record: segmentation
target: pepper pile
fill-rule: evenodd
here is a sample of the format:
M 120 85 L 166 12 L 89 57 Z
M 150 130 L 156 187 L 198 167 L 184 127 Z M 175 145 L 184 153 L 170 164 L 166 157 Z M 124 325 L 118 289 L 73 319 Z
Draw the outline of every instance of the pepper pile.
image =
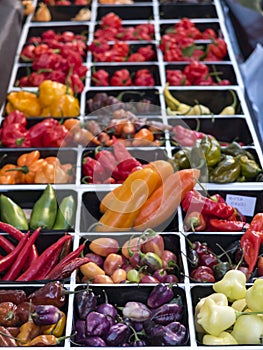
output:
M 34 204 L 30 215 L 26 215 L 25 211 L 13 200 L 9 197 L 3 194 L 0 195 L 0 202 L 1 208 L 0 213 L 1 221 L 17 228 L 17 229 L 26 231 L 29 229 L 35 229 L 39 227 L 46 230 L 66 230 L 71 229 L 75 221 L 76 203 L 74 197 L 71 195 L 63 197 L 59 205 L 58 204 L 55 191 L 51 185 L 47 185 L 47 186 L 40 196 Z
M 122 19 L 117 15 L 113 12 L 109 12 L 109 13 L 102 17 L 101 20 L 100 27 L 94 31 L 94 37 L 97 41 L 98 46 L 102 40 L 102 42 L 107 41 L 121 40 L 124 41 L 136 41 L 141 40 L 146 41 L 150 41 L 154 39 L 154 24 L 150 23 L 139 24 L 134 26 L 122 26 Z
M 170 250 L 165 248 L 165 241 L 162 235 L 158 234 L 154 231 L 149 229 L 145 231 L 139 236 L 131 236 L 121 247 L 118 241 L 114 238 L 103 237 L 94 239 L 89 245 L 88 250 L 84 252 L 84 256 L 89 258 L 90 262 L 81 266 L 79 278 L 83 282 L 88 282 L 102 284 L 131 283 L 175 283 L 179 282 L 181 269 L 180 262 L 175 251 Z
M 40 227 L 34 230 L 34 231 L 30 236 L 30 231 L 24 233 L 14 227 L 14 226 L 0 222 L 1 229 L 17 240 L 17 244 L 12 251 L 0 259 L 1 281 L 29 281 L 52 280 L 63 280 L 69 278 L 72 272 L 79 268 L 83 264 L 87 263 L 91 260 L 86 257 L 79 257 L 85 246 L 85 244 L 80 245 L 77 249 L 71 251 L 72 239 L 71 235 L 65 234 L 47 248 L 46 248 L 40 254 L 35 246 L 37 240 L 42 238 L 40 235 Z
M 204 86 L 231 85 L 232 83 L 227 79 L 220 79 L 217 72 L 212 72 L 217 78 L 214 80 L 209 70 L 209 67 L 205 64 L 195 60 L 184 67 L 183 70 L 177 69 L 166 69 L 166 80 L 169 85 L 174 86 Z
M 80 5 L 89 5 L 90 3 L 90 1 L 88 0 L 55 0 L 43 0 L 43 1 L 46 5 L 53 6 L 63 6 Z
M 173 139 L 177 141 L 180 145 L 181 139 L 184 146 L 185 145 L 190 146 L 190 148 L 185 148 L 174 154 L 174 157 L 171 161 L 177 169 L 196 167 L 206 169 L 203 173 L 208 173 L 203 181 L 208 182 L 222 184 L 234 182 L 261 181 L 262 175 L 262 169 L 251 152 L 244 148 L 239 143 L 235 142 L 230 143 L 225 146 L 221 146 L 220 142 L 213 136 L 199 132 L 188 130 L 177 125 L 173 130 Z M 183 139 L 185 135 L 187 138 Z
M 21 91 L 12 91 L 7 96 L 7 102 L 5 110 L 5 113 L 8 114 L 16 110 L 24 113 L 28 117 L 72 117 L 79 116 L 80 112 L 79 100 L 73 96 L 73 90 L 69 87 L 61 83 L 49 80 L 45 80 L 39 85 L 37 94 L 32 92 L 20 90 Z
M 125 42 L 116 40 L 112 46 L 106 41 L 96 39 L 89 45 L 88 49 L 92 52 L 93 56 L 93 60 L 96 62 L 139 62 L 152 61 L 156 59 L 156 54 L 151 45 L 141 46 L 136 51 L 130 52 L 131 50 L 130 45 Z
M 32 63 L 32 71 L 28 76 L 23 76 L 17 80 L 16 85 L 20 87 L 37 87 L 45 80 L 55 81 L 70 86 L 76 95 L 82 92 L 84 88 L 83 80 L 85 79 L 86 73 L 88 68 L 81 63 L 86 53 L 86 36 L 75 34 L 70 31 L 66 31 L 60 34 L 51 29 L 46 31 L 45 31 L 38 37 L 35 36 L 30 38 L 27 45 L 21 51 L 20 57 L 23 62 L 28 62 Z
M 121 69 L 117 70 L 111 75 L 104 69 L 99 69 L 93 73 L 91 79 L 95 87 L 96 86 L 110 86 L 108 85 L 115 86 L 155 86 L 155 80 L 152 73 L 148 68 L 138 69 L 135 73 L 133 78 L 130 71 L 126 67 Z
M 252 345 L 261 344 L 263 323 L 261 315 L 263 306 L 262 301 L 261 294 L 263 283 L 263 279 L 256 279 L 250 288 L 246 289 L 246 279 L 244 273 L 238 270 L 232 270 L 227 272 L 223 278 L 212 286 L 214 293 L 200 299 L 195 308 L 195 326 L 198 337 L 203 345 Z
M 125 302 L 123 306 L 115 305 L 107 300 L 107 295 L 105 302 L 101 303 L 98 296 L 91 289 L 79 291 L 75 298 L 76 318 L 74 327 L 77 334 L 73 341 L 81 346 L 143 346 L 160 345 L 173 346 L 186 344 L 188 339 L 188 331 L 183 322 L 184 308 L 182 305 L 182 297 L 178 295 L 167 285 L 159 284 L 150 291 L 145 302 L 135 301 L 131 297 Z M 136 293 L 135 289 L 132 293 Z
M 223 38 L 219 38 L 216 32 L 211 27 L 202 32 L 197 27 L 189 18 L 182 18 L 179 22 L 175 23 L 173 27 L 168 27 L 163 35 L 162 35 L 159 47 L 163 53 L 165 61 L 193 61 L 191 60 L 200 61 L 198 60 L 207 61 L 221 61 L 227 56 L 227 45 Z M 206 46 L 195 43 L 198 40 L 207 40 L 208 44 Z
M 57 281 L 48 283 L 44 286 L 31 292 L 27 295 L 25 291 L 21 289 L 0 289 L 0 308 L 1 312 L 0 323 L 0 343 L 1 347 L 10 346 L 8 347 L 27 346 L 42 346 L 55 345 L 63 341 L 66 337 L 62 337 L 64 333 L 66 322 L 66 315 L 63 309 L 66 302 L 66 296 L 67 292 L 63 287 L 61 283 Z
M 37 150 L 28 153 L 24 153 L 18 157 L 16 164 L 10 163 L 6 164 L 0 168 L 0 184 L 41 184 L 68 183 L 72 183 L 74 179 L 73 165 L 69 163 L 62 164 L 58 158 L 54 156 L 51 156 L 43 158 L 40 157 L 40 152 Z

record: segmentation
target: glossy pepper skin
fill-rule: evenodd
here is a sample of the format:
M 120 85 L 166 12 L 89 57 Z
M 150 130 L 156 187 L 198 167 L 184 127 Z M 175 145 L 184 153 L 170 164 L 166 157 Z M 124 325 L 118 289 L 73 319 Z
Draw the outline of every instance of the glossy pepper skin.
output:
M 17 306 L 11 302 L 3 302 L 1 303 L 0 304 L 0 325 L 6 327 L 13 326 L 17 326 L 19 323 L 19 319 L 16 313 Z
M 241 169 L 241 176 L 244 176 L 246 180 L 246 181 L 250 181 L 254 180 L 257 176 L 259 174 L 263 171 L 262 170 L 255 160 L 253 160 L 249 159 L 247 155 L 242 155 L 244 156 L 238 157 L 238 161 Z
M 201 139 L 200 146 L 204 154 L 207 164 L 208 167 L 211 167 L 217 164 L 220 160 L 221 154 L 221 150 L 220 143 L 213 137 L 207 135 Z
M 39 86 L 39 90 L 38 88 L 39 94 L 39 101 L 42 107 L 46 107 L 51 105 L 56 99 L 66 94 L 73 96 L 73 92 L 72 89 L 64 84 L 57 82 L 49 80 L 44 80 Z
M 85 320 L 88 314 L 96 308 L 97 304 L 97 297 L 94 293 L 94 292 L 88 289 L 85 289 L 85 290 L 78 292 L 75 297 L 76 305 L 78 316 L 81 320 Z
M 52 324 L 56 324 L 60 319 L 62 316 L 60 309 L 53 305 L 36 305 L 34 311 L 34 312 L 31 316 L 35 324 L 39 326 L 43 326 Z
M 239 161 L 234 157 L 227 155 L 225 155 L 217 164 L 212 170 L 209 177 L 210 181 L 211 182 L 223 184 L 237 181 L 240 175 L 241 169 Z
M 7 109 L 7 113 L 14 112 L 12 111 L 17 110 L 23 113 L 28 117 L 33 117 L 40 116 L 41 114 L 41 106 L 38 98 L 36 94 L 31 92 L 25 91 L 13 91 L 15 92 L 10 92 L 7 96 L 8 103 L 6 109 Z
M 128 325 L 121 323 L 116 323 L 109 328 L 107 336 L 105 338 L 107 345 L 112 346 L 119 346 L 124 343 L 127 342 L 128 339 L 131 334 L 131 331 Z
M 179 150 L 179 151 L 175 153 L 173 158 L 171 161 L 172 164 L 174 168 L 178 169 L 176 170 L 187 169 L 191 167 L 189 158 L 185 150 Z
M 152 290 L 147 299 L 147 305 L 151 308 L 156 308 L 166 303 L 169 303 L 172 299 L 174 296 L 174 294 L 172 290 L 168 285 L 162 284 L 157 284 Z
M 17 305 L 25 301 L 26 301 L 27 297 L 25 291 L 21 289 L 15 289 L 13 290 L 0 290 L 0 303 L 5 302 L 11 302 Z
M 32 293 L 27 297 L 28 301 L 31 300 L 32 303 L 36 305 L 52 305 L 56 306 L 60 308 L 65 305 L 66 299 L 66 289 L 64 289 L 63 284 L 59 281 L 53 281 L 47 283 L 42 287 Z

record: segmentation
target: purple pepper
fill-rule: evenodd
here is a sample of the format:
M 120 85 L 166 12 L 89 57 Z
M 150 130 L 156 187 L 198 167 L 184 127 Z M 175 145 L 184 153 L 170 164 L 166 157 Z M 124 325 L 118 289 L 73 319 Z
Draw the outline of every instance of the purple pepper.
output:
M 171 288 L 167 285 L 160 283 L 153 288 L 150 294 L 147 299 L 147 303 L 148 307 L 152 308 L 156 308 L 166 303 L 168 303 L 173 299 L 174 295 L 174 294 Z
M 96 311 L 104 315 L 106 315 L 112 317 L 114 320 L 117 315 L 117 309 L 111 304 L 106 302 L 106 303 L 101 304 L 97 306 Z
M 108 320 L 107 316 L 102 314 L 95 311 L 91 311 L 88 315 L 86 319 L 87 333 L 87 335 L 98 336 L 104 335 L 109 330 L 110 326 L 109 320 Z
M 91 290 L 87 289 L 80 291 L 76 294 L 75 299 L 75 303 L 79 319 L 86 320 L 86 318 L 90 311 L 92 311 L 96 308 L 97 304 L 97 297 Z
M 34 309 L 34 311 L 31 315 L 34 323 L 39 326 L 49 325 L 51 324 L 55 324 L 58 322 L 62 315 L 61 311 L 55 306 L 53 305 L 36 305 Z
M 127 342 L 131 334 L 131 331 L 129 327 L 125 324 L 119 323 L 117 323 L 112 326 L 111 326 L 105 339 L 106 344 L 110 346 L 118 346 L 123 344 Z
M 182 317 L 182 308 L 179 304 L 175 303 L 170 303 L 172 304 L 165 304 L 154 310 L 151 320 L 158 324 L 164 325 L 168 325 L 170 323 L 175 321 L 179 321 Z
M 98 336 L 88 336 L 79 343 L 84 346 L 101 347 L 105 347 L 106 345 L 105 341 L 100 337 Z
M 170 346 L 182 345 L 186 343 L 187 339 L 187 331 L 185 326 L 179 322 L 175 321 L 164 327 L 163 341 L 163 345 L 172 345 Z
M 154 270 L 153 277 L 156 278 L 159 282 L 163 283 L 166 283 L 166 281 L 168 274 L 166 270 L 162 268 L 163 269 L 159 269 L 155 271 Z
M 140 302 L 136 302 L 132 301 L 131 302 L 127 302 L 122 310 L 122 312 L 123 316 L 129 318 L 130 320 L 135 321 L 142 322 L 147 320 L 151 316 L 151 312 L 148 307 L 144 304 Z
M 82 340 L 86 338 L 86 322 L 85 320 L 77 319 L 75 325 L 75 331 L 76 333 L 75 338 L 75 342 L 78 343 L 82 341 Z

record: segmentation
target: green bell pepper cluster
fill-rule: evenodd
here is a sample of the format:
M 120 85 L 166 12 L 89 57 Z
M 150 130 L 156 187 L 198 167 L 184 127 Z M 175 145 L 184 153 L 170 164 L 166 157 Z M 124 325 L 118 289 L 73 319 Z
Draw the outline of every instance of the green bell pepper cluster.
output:
M 186 147 L 175 153 L 171 162 L 176 170 L 179 170 L 189 168 L 199 168 L 201 172 L 200 181 L 207 179 L 212 183 L 224 184 L 234 182 L 261 181 L 263 180 L 262 169 L 255 159 L 252 153 L 242 147 L 236 142 L 232 142 L 226 147 L 222 147 L 217 139 L 211 136 L 207 135 L 200 140 L 197 140 L 194 147 Z
M 40 227 L 45 230 L 68 230 L 74 225 L 76 209 L 76 201 L 72 195 L 66 196 L 58 203 L 54 188 L 49 183 L 36 202 L 35 202 L 28 218 L 27 217 L 24 210 L 12 199 L 3 194 L 0 195 L 0 217 L 1 221 L 9 224 L 17 228 L 17 229 L 26 231 L 30 229 L 34 230 Z

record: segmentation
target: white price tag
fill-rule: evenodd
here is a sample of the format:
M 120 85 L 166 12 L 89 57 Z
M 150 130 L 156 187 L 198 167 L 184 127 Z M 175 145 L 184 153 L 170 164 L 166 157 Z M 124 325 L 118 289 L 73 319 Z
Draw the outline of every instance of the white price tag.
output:
M 256 201 L 257 199 L 254 197 L 244 196 L 229 194 L 227 194 L 226 197 L 226 202 L 230 205 L 238 209 L 243 215 L 248 216 L 254 216 Z

